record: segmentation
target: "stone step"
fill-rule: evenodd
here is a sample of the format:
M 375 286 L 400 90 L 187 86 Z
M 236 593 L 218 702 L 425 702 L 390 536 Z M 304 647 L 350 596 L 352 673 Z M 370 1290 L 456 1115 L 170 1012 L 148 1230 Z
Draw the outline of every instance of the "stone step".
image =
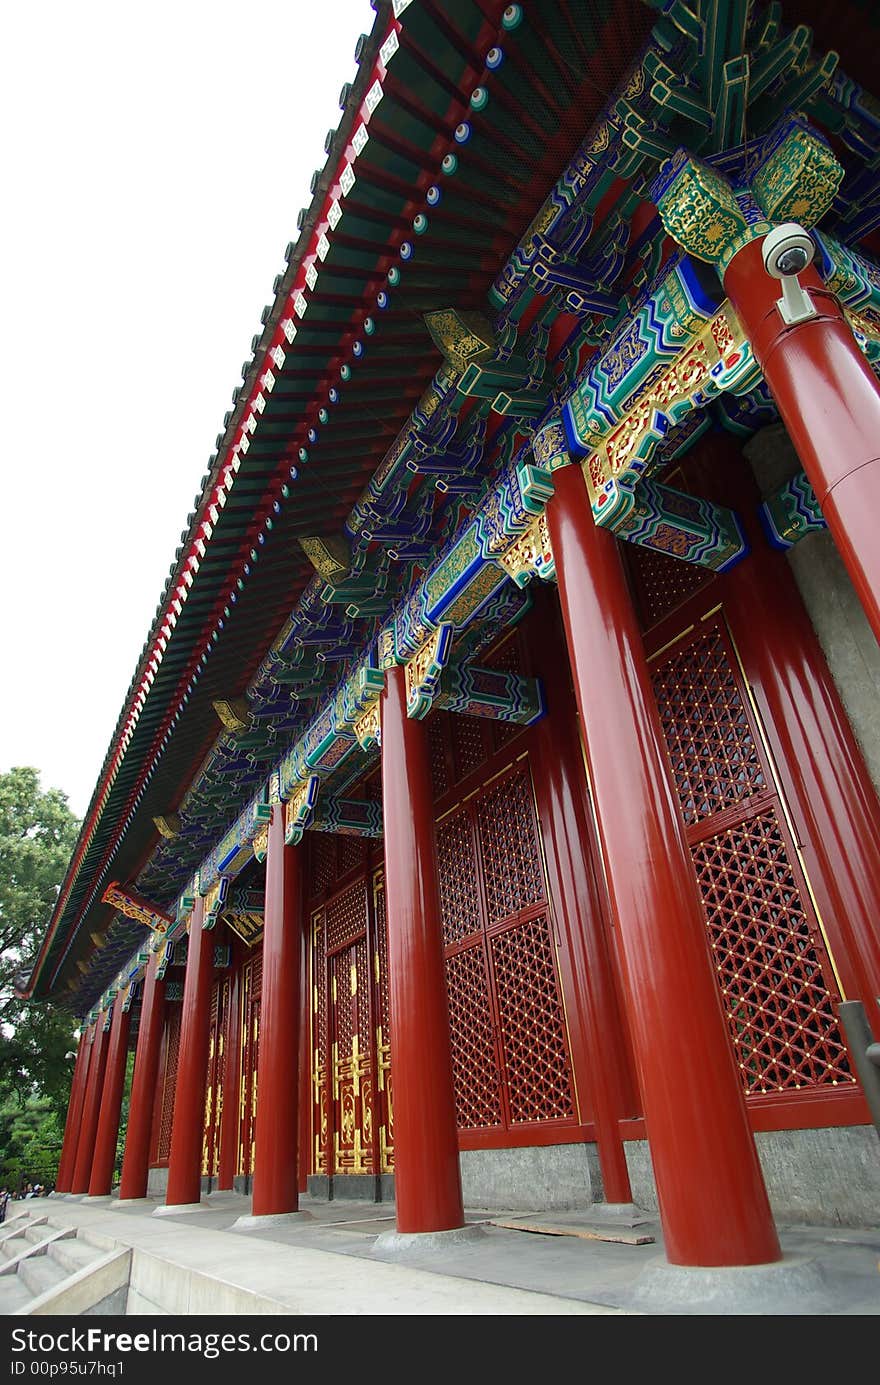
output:
M 31 1243 L 22 1235 L 8 1238 L 1 1244 L 0 1248 L 4 1257 L 9 1260 L 15 1259 L 25 1251 L 29 1249 Z
M 40 1274 L 41 1286 L 15 1313 L 22 1316 L 66 1315 L 75 1316 L 92 1313 L 118 1315 L 126 1315 L 132 1251 L 127 1248 L 98 1253 L 88 1263 L 72 1272 L 63 1267 L 51 1258 L 39 1255 L 30 1260 L 44 1261 L 44 1269 L 30 1275 L 34 1282 Z M 49 1274 L 51 1267 L 60 1272 L 61 1278 Z M 22 1262 L 21 1271 L 28 1262 Z
M 21 1262 L 18 1268 L 18 1277 L 28 1288 L 32 1297 L 39 1296 L 56 1287 L 71 1273 L 47 1254 L 37 1254 L 29 1257 Z
M 33 1295 L 31 1291 L 15 1273 L 0 1277 L 0 1315 L 4 1316 L 15 1313 L 32 1301 Z
M 37 1244 L 46 1239 L 49 1234 L 51 1234 L 52 1228 L 48 1226 L 46 1218 L 42 1218 L 37 1221 L 28 1223 L 24 1228 L 24 1235 L 27 1240 L 33 1244 Z
M 104 1254 L 103 1250 L 77 1237 L 69 1237 L 53 1241 L 47 1248 L 47 1256 L 55 1261 L 69 1273 L 75 1272 L 100 1258 Z
M 116 1250 L 120 1243 L 112 1236 L 84 1227 L 80 1227 L 77 1232 L 77 1239 L 104 1252 Z

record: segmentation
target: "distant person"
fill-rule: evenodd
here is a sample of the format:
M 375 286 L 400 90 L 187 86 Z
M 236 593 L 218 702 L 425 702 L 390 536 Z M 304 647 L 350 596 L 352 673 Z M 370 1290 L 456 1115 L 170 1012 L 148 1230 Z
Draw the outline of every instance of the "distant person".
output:
M 0 1190 L 0 1223 L 5 1221 L 10 1194 L 5 1184 Z

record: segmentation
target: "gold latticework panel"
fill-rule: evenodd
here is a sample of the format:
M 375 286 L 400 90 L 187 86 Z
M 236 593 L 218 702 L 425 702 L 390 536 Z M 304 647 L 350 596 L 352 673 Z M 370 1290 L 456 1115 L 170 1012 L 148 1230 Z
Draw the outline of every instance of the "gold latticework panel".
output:
M 179 1053 L 182 1012 L 182 1005 L 175 1004 L 166 1006 L 165 1062 L 161 1113 L 157 1153 L 157 1160 L 161 1163 L 167 1163 L 170 1156 L 173 1115 Z
M 495 782 L 479 800 L 477 814 L 487 911 L 487 922 L 491 924 L 513 915 L 545 899 L 544 871 L 538 840 L 529 772 L 525 765 L 520 765 L 509 775 Z
M 454 1085 L 458 1127 L 464 1129 L 500 1126 L 503 1121 L 500 1092 L 500 1077 L 491 1008 L 484 944 L 482 940 L 475 945 L 455 952 L 446 959 L 446 973 Z
M 631 575 L 636 594 L 636 599 L 644 628 L 649 629 L 707 585 L 716 575 L 713 571 L 698 564 L 686 562 L 651 548 L 629 544 L 624 546 L 627 566 Z
M 367 885 L 365 880 L 360 880 L 328 903 L 325 913 L 327 953 L 331 953 L 349 944 L 365 930 L 367 915 Z
M 806 916 L 776 813 L 771 808 L 698 844 L 693 851 L 709 929 L 712 954 L 744 1086 L 747 1093 L 787 1090 L 854 1082 L 833 1005 L 839 996 L 829 990 L 821 957 Z
M 394 1163 L 393 1128 L 393 1096 L 392 1092 L 390 994 L 384 878 L 378 874 L 374 880 L 374 910 L 375 916 L 378 1023 L 376 1027 L 377 1091 L 376 1117 L 378 1124 L 379 1164 L 380 1173 L 392 1172 Z
M 766 780 L 734 670 L 733 662 L 719 624 L 715 624 L 700 638 L 668 657 L 654 675 L 654 687 L 671 762 L 673 780 L 686 825 L 708 818 L 731 804 L 741 803 L 766 786 Z
M 478 879 L 471 817 L 465 808 L 449 816 L 438 826 L 436 836 L 441 913 L 444 945 L 449 945 L 478 931 L 481 925 Z
M 307 835 L 310 846 L 310 896 L 326 893 L 333 885 L 337 879 L 336 841 L 334 835 L 312 832 Z
M 576 1115 L 565 1019 L 560 992 L 552 940 L 547 917 L 539 917 L 495 934 L 489 939 L 500 1018 L 502 1043 L 511 1120 L 515 1123 L 554 1120 Z

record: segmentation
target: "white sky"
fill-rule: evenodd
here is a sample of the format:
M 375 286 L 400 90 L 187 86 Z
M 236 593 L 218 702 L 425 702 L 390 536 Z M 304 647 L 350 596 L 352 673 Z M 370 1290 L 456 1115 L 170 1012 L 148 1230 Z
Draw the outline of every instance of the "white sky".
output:
M 3 405 L 0 476 L 0 772 L 16 765 L 35 765 L 45 788 L 61 788 L 78 816 L 84 816 L 177 545 L 266 303 L 287 242 L 297 240 L 296 211 L 310 203 L 310 174 L 325 163 L 324 137 L 339 121 L 338 93 L 356 75 L 355 44 L 376 18 L 368 0 L 154 0 L 144 6 L 114 0 L 44 0 L 6 6 L 3 24 L 4 71 L 0 83 L 0 385 Z

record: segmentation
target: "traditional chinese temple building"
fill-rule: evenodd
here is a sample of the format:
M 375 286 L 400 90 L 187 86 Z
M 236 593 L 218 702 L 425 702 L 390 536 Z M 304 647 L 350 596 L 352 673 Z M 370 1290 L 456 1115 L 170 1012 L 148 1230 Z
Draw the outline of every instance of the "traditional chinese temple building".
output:
M 379 4 L 297 227 L 184 528 L 27 991 L 67 1007 L 83 1022 L 57 1190 L 109 1194 L 128 1049 L 136 1049 L 120 1195 L 188 1206 L 214 1188 L 250 1191 L 254 1216 L 295 1212 L 301 1194 L 393 1200 L 401 1234 L 460 1228 L 464 1207 L 659 1206 L 668 1260 L 679 1265 L 761 1264 L 779 1259 L 777 1219 L 877 1224 L 880 1162 L 862 1061 L 839 1008 L 855 1000 L 874 1023 L 880 987 L 880 384 L 880 104 L 875 97 L 880 13 L 864 0 L 522 0 L 400 0 Z

